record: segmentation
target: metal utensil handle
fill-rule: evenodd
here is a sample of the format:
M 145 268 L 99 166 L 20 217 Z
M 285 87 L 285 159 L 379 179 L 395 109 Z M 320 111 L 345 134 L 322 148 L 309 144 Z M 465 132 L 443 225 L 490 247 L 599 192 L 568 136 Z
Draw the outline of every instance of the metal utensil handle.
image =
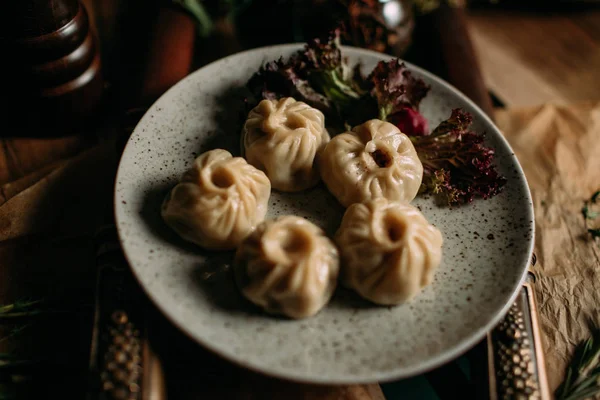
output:
M 129 400 L 166 400 L 165 382 L 160 362 L 154 353 L 147 339 L 147 332 L 144 313 L 145 299 L 131 273 L 122 253 L 114 226 L 110 225 L 101 228 L 96 234 L 96 253 L 98 270 L 95 312 L 89 370 L 90 370 L 89 400 L 102 399 Z
M 541 335 L 538 322 L 538 314 L 534 290 L 535 275 L 530 271 L 527 280 L 521 289 L 517 298 L 502 321 L 489 333 L 487 338 L 490 381 L 490 400 L 519 398 L 532 400 L 537 399 L 545 400 L 551 398 L 547 382 Z M 536 263 L 535 254 L 532 259 L 532 266 Z

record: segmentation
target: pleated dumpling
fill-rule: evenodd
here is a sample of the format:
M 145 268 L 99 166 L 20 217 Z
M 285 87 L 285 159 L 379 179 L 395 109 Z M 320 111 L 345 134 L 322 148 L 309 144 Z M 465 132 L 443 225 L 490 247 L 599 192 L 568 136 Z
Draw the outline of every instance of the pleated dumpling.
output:
M 240 246 L 237 251 L 234 264 L 236 282 L 243 295 L 253 303 L 259 306 L 269 313 L 280 314 L 297 319 L 312 316 L 324 307 L 330 299 L 336 287 L 339 269 L 339 261 L 338 252 L 333 242 L 325 235 L 324 231 L 312 223 L 300 217 L 292 216 L 285 216 L 263 222 Z
M 421 289 L 432 281 L 434 273 L 441 261 L 443 238 L 439 230 L 429 223 L 419 210 L 412 206 L 380 198 L 364 203 L 355 203 L 347 209 L 340 227 L 335 236 L 335 241 L 340 249 L 342 264 L 341 278 L 344 285 L 355 290 L 363 297 L 375 303 L 385 305 L 394 305 L 407 301 L 416 295 Z
M 318 168 L 318 157 L 330 138 L 324 124 L 324 115 L 320 111 L 292 98 L 283 98 L 278 100 L 262 100 L 249 114 L 243 129 L 243 149 L 248 162 L 266 173 L 274 189 L 289 192 L 300 191 L 314 186 L 320 179 Z
M 407 204 L 413 200 L 417 194 L 422 181 L 423 166 L 410 139 L 393 124 L 379 120 L 370 120 L 348 132 L 336 136 L 327 144 L 320 157 L 321 176 L 331 193 L 346 207 L 354 203 L 367 201 L 374 198 L 382 198 Z
M 184 239 L 207 249 L 234 249 L 262 221 L 266 215 L 271 186 L 266 174 L 247 163 L 242 157 L 233 157 L 227 150 L 217 149 L 204 153 L 195 159 L 193 166 L 183 175 L 181 180 L 171 191 L 162 204 L 162 216 L 165 222 Z

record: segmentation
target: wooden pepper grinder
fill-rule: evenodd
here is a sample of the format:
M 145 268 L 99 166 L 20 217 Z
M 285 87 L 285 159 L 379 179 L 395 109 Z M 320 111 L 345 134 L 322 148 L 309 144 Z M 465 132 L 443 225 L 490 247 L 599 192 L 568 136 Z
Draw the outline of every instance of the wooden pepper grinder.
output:
M 3 58 L 1 79 L 5 81 L 4 87 L 2 111 L 7 111 L 8 120 L 16 119 L 20 128 L 19 132 L 10 131 L 9 135 L 38 136 L 66 133 L 82 128 L 82 123 L 96 111 L 100 102 L 103 86 L 100 57 L 96 40 L 90 28 L 88 14 L 83 4 L 76 0 L 14 0 L 4 2 L 0 20 L 0 40 Z

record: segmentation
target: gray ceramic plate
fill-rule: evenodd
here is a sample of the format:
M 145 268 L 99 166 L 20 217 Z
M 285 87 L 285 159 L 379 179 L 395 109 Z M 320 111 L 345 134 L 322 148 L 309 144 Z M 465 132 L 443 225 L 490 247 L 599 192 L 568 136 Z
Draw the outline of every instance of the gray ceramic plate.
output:
M 209 253 L 182 241 L 163 224 L 159 212 L 161 200 L 197 155 L 207 150 L 220 147 L 239 155 L 238 108 L 242 85 L 262 63 L 291 54 L 299 45 L 285 45 L 252 50 L 222 59 L 195 72 L 168 91 L 146 113 L 131 136 L 121 160 L 117 177 L 115 198 L 117 227 L 124 251 L 134 273 L 152 300 L 173 323 L 203 346 L 240 365 L 272 375 L 299 381 L 321 383 L 354 383 L 392 380 L 424 372 L 460 355 L 481 339 L 497 323 L 509 306 L 525 276 L 533 244 L 533 209 L 525 178 L 515 156 L 494 124 L 467 98 L 442 80 L 414 66 L 408 66 L 433 87 L 420 108 L 433 127 L 449 116 L 452 108 L 461 107 L 474 114 L 474 129 L 487 132 L 487 142 L 496 148 L 499 170 L 509 179 L 505 190 L 498 196 L 453 210 L 438 208 L 431 199 L 417 198 L 415 202 L 431 222 L 440 227 L 445 238 L 443 260 L 432 284 L 408 304 L 392 308 L 370 306 L 352 293 L 339 289 L 331 303 L 314 318 L 292 321 L 266 316 L 249 307 L 236 291 L 230 271 L 232 253 Z M 292 195 L 272 192 L 269 215 L 294 214 L 306 217 L 332 233 L 338 225 L 344 211 L 322 185 L 307 192 Z M 370 71 L 378 61 L 390 57 L 374 52 L 345 47 L 344 52 L 352 62 L 361 61 L 365 71 Z

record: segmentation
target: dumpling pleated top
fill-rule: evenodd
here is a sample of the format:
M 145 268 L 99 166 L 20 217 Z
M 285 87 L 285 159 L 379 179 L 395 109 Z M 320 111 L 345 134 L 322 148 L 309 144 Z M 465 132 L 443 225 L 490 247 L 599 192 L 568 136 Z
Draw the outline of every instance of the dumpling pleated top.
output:
M 335 238 L 341 253 L 342 265 L 341 280 L 345 286 L 353 289 L 364 298 L 381 305 L 393 305 L 402 303 L 414 297 L 422 288 L 431 283 L 435 272 L 441 260 L 443 239 L 441 232 L 427 221 L 420 211 L 415 207 L 380 198 L 369 202 L 354 204 L 347 209 Z
M 271 182 L 273 188 L 285 192 L 295 192 L 307 189 L 317 184 L 320 179 L 318 161 L 318 157 L 330 138 L 325 126 L 325 118 L 322 112 L 290 97 L 277 100 L 262 100 L 249 114 L 243 129 L 243 151 L 248 162 L 266 173 Z
M 234 266 L 237 284 L 243 295 L 253 303 L 259 306 L 269 313 L 285 315 L 292 318 L 304 318 L 314 315 L 324 307 L 332 296 L 336 287 L 339 269 L 339 259 L 338 252 L 333 242 L 327 237 L 322 229 L 301 217 L 293 216 L 285 216 L 263 222 L 242 244 L 237 250 Z
M 343 206 L 376 198 L 382 198 L 407 204 L 415 198 L 422 182 L 423 166 L 409 137 L 404 134 L 393 124 L 379 120 L 370 120 L 348 132 L 336 136 L 328 143 L 320 157 L 321 176 L 330 191 Z
M 270 182 L 264 173 L 249 164 L 242 157 L 233 157 L 227 150 L 217 149 L 206 152 L 196 158 L 193 165 L 183 176 L 180 181 L 171 191 L 163 203 L 161 212 L 163 219 L 170 227 L 184 239 L 207 249 L 234 249 L 262 221 L 266 215 L 271 188 Z

